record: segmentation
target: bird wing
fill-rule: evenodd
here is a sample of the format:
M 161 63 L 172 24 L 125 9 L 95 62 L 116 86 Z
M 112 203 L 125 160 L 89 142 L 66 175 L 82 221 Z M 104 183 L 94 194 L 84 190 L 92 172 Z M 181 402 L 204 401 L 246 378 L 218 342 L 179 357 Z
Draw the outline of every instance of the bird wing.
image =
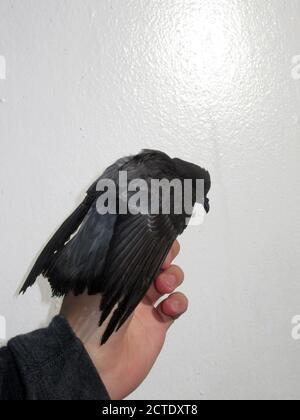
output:
M 105 264 L 102 297 L 100 310 L 102 311 L 100 325 L 107 319 L 114 309 L 114 311 L 102 339 L 102 344 L 105 343 L 113 332 L 121 327 L 128 318 L 145 295 L 161 269 L 162 265 L 178 235 L 177 231 L 170 216 L 161 214 L 157 215 L 146 214 L 148 215 L 139 214 L 135 215 L 119 216 L 115 226 L 115 230 Z
M 87 195 L 91 204 L 89 210 L 78 231 L 59 253 L 54 255 L 44 274 L 49 280 L 54 295 L 62 296 L 72 291 L 77 295 L 81 294 L 86 290 L 91 294 L 101 293 L 103 282 L 102 274 L 107 254 L 113 234 L 115 224 L 118 216 L 110 213 L 103 215 L 97 211 L 97 199 L 101 196 L 101 192 L 97 191 L 97 185 L 100 180 L 108 179 L 114 181 L 118 186 L 118 181 L 119 171 L 132 160 L 132 156 L 128 156 L 118 160 L 112 165 L 107 168 L 98 180 L 96 180 L 88 190 Z
M 86 289 L 92 294 L 100 293 L 102 283 L 101 279 L 106 257 L 113 234 L 117 215 L 110 214 L 102 215 L 98 213 L 95 202 L 90 209 L 86 217 L 75 236 L 68 242 L 60 252 L 54 255 L 52 261 L 44 274 L 49 280 L 54 295 L 61 296 L 73 291 L 75 295 L 82 294 Z
M 86 260 L 87 256 L 91 257 L 91 261 L 95 262 L 95 259 L 101 257 L 97 262 L 96 267 L 97 274 L 102 269 L 110 239 L 111 239 L 116 218 L 112 216 L 102 217 L 96 212 L 96 201 L 100 194 L 97 190 L 97 185 L 100 179 L 113 179 L 117 180 L 118 174 L 122 167 L 133 158 L 130 156 L 120 159 L 106 169 L 102 175 L 92 185 L 87 192 L 86 198 L 80 205 L 65 221 L 49 241 L 37 259 L 26 280 L 20 292 L 25 293 L 27 289 L 33 285 L 40 274 L 42 274 L 49 279 L 54 295 L 62 296 L 72 290 L 79 293 L 86 282 L 87 277 L 82 275 L 82 268 L 83 264 Z M 102 243 L 100 238 L 103 234 L 106 242 Z M 93 275 L 91 281 L 95 280 Z M 83 243 L 85 245 L 83 250 L 82 248 Z M 71 267 L 74 262 L 74 269 Z M 95 281 L 91 287 L 97 283 Z
M 54 256 L 64 249 L 65 244 L 76 231 L 86 216 L 89 210 L 89 204 L 87 198 L 80 205 L 65 221 L 47 244 L 37 259 L 26 280 L 20 292 L 21 293 L 25 293 L 27 289 L 33 285 L 39 275 L 45 272 Z

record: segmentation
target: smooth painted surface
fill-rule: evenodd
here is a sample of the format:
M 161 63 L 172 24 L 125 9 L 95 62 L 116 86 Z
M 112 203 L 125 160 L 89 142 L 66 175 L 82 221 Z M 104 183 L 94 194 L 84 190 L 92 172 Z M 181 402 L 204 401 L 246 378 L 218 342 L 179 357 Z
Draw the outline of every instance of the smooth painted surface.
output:
M 191 228 L 182 239 L 182 254 L 178 261 L 186 271 L 184 290 L 190 298 L 190 311 L 170 332 L 164 351 L 150 376 L 133 397 L 158 399 L 269 398 L 300 398 L 300 341 L 292 340 L 292 318 L 300 313 L 300 266 L 299 251 L 300 229 L 299 168 L 300 146 L 300 59 L 300 2 L 296 0 L 46 0 L 0 0 L 0 53 L 1 58 L 0 104 L 0 312 L 6 318 L 9 337 L 45 325 L 60 303 L 49 303 L 49 289 L 40 283 L 25 297 L 17 298 L 15 294 L 35 256 L 51 234 L 80 200 L 85 189 L 106 166 L 120 156 L 146 147 L 163 149 L 169 153 L 208 166 L 213 176 L 212 211 L 200 228 Z

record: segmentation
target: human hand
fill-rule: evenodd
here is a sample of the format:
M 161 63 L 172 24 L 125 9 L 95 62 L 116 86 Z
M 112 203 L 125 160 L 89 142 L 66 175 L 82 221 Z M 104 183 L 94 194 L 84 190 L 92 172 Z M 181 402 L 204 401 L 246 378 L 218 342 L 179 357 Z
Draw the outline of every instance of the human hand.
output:
M 65 298 L 62 306 L 61 313 L 67 320 L 77 336 L 81 339 L 112 399 L 117 400 L 123 399 L 136 389 L 143 381 L 149 373 L 162 349 L 168 330 L 175 320 L 187 310 L 189 300 L 181 293 L 173 293 L 182 284 L 184 277 L 182 270 L 177 266 L 171 264 L 181 250 L 179 244 L 176 240 L 166 260 L 161 273 L 133 314 L 117 333 L 114 333 L 105 345 L 100 346 L 100 341 L 107 324 L 98 327 L 101 295 L 90 296 L 86 294 L 76 297 L 71 293 Z M 156 308 L 155 303 L 165 294 L 170 295 Z

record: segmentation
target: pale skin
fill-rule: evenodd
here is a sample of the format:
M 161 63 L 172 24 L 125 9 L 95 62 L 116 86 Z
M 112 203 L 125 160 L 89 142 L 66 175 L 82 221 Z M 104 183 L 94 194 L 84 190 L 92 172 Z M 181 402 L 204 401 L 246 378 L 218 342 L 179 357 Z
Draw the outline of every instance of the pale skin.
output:
M 180 245 L 176 240 L 165 262 L 161 273 L 131 317 L 121 329 L 111 337 L 105 345 L 100 346 L 100 340 L 105 328 L 106 324 L 98 328 L 100 295 L 92 296 L 83 295 L 76 297 L 72 294 L 68 295 L 63 302 L 61 313 L 68 321 L 75 333 L 82 341 L 111 398 L 115 400 L 122 400 L 135 390 L 146 378 L 153 366 L 163 347 L 167 332 L 176 319 L 186 312 L 188 305 L 188 301 L 185 295 L 175 291 L 184 281 L 184 274 L 180 267 L 171 264 L 180 252 Z M 156 308 L 155 303 L 165 294 L 170 295 Z

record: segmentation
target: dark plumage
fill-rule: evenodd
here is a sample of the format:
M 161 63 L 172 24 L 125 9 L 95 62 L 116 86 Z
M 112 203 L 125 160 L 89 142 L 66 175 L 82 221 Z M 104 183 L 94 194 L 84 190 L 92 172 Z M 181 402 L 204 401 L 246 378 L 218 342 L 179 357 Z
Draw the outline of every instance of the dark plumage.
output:
M 190 214 L 176 214 L 171 206 L 171 214 L 143 214 L 131 215 L 112 214 L 100 215 L 96 208 L 97 200 L 102 193 L 96 189 L 99 179 L 111 179 L 118 185 L 119 171 L 127 171 L 129 181 L 139 178 L 145 180 L 150 187 L 151 179 L 168 179 L 193 180 L 193 206 L 196 200 L 195 189 L 195 179 L 204 179 L 205 193 L 203 204 L 207 213 L 209 209 L 208 193 L 211 185 L 209 173 L 200 167 L 178 159 L 172 159 L 163 152 L 144 150 L 140 154 L 120 159 L 106 170 L 103 174 L 88 190 L 85 200 L 64 223 L 42 251 L 30 273 L 21 291 L 24 293 L 28 287 L 32 286 L 40 274 L 49 279 L 54 296 L 63 296 L 72 291 L 76 296 L 86 291 L 90 294 L 102 294 L 100 310 L 101 314 L 100 325 L 113 313 L 102 339 L 102 344 L 106 342 L 112 333 L 121 327 L 138 305 L 157 276 L 166 257 L 178 235 L 182 234 L 187 225 L 187 218 Z

